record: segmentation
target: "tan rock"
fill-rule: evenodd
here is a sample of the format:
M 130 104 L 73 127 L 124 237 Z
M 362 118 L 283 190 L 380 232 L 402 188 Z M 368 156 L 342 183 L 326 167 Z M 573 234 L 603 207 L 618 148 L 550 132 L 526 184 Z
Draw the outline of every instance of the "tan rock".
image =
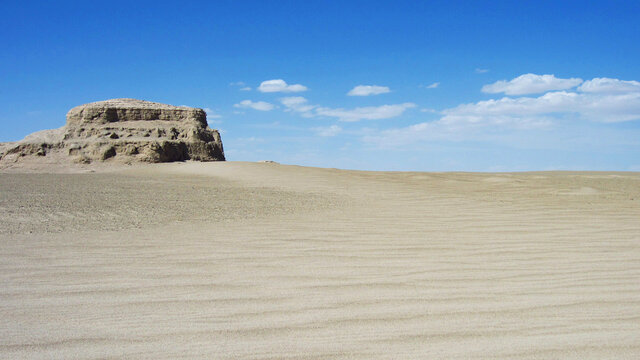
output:
M 20 142 L 0 144 L 0 161 L 14 162 L 34 156 L 48 156 L 53 153 L 63 153 L 73 161 L 84 163 L 95 161 L 146 162 L 165 162 L 189 160 L 206 161 L 225 161 L 223 148 L 219 132 L 207 126 L 206 114 L 203 109 L 169 105 L 133 99 L 113 99 L 78 106 L 68 112 L 66 125 L 59 129 L 47 130 L 32 134 Z

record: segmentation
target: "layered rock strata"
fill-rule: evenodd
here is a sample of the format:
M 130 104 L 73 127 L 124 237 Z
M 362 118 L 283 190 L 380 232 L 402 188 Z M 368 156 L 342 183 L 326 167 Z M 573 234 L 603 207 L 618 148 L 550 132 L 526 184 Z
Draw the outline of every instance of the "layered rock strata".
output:
M 78 106 L 68 112 L 66 125 L 59 129 L 45 131 L 32 134 L 20 142 L 5 144 L 0 148 L 0 158 L 4 161 L 18 161 L 25 156 L 48 156 L 54 154 L 63 154 L 78 162 L 87 162 L 113 160 L 127 162 L 165 162 L 189 160 L 204 161 L 225 161 L 222 143 L 219 132 L 208 127 L 205 110 L 181 106 L 175 106 L 132 99 L 113 99 Z

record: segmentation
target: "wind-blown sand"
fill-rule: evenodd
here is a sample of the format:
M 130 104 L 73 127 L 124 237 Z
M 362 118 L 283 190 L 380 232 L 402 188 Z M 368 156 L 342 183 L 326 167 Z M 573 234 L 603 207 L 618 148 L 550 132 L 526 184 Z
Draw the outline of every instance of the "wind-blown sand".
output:
M 87 358 L 320 359 L 519 359 L 640 359 L 640 173 L 390 173 L 345 171 L 256 163 L 219 162 L 148 165 L 115 171 L 68 174 L 0 174 L 0 358 L 69 359 Z

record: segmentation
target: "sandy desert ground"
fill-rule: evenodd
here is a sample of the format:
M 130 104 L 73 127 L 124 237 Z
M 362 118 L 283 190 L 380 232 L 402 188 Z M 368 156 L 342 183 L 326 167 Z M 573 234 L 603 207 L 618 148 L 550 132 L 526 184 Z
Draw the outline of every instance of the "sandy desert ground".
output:
M 70 173 L 0 173 L 0 359 L 181 359 L 640 359 L 640 173 L 583 172 L 498 173 L 391 173 L 345 171 L 259 163 L 193 163 L 189 162 Z

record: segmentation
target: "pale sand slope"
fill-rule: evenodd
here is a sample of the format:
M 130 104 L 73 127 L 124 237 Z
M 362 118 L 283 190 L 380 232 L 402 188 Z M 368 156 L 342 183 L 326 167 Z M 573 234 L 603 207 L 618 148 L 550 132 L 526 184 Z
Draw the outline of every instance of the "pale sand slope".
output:
M 0 358 L 73 359 L 83 358 L 324 359 L 518 359 L 640 359 L 640 173 L 540 173 L 516 174 L 410 173 L 355 172 L 266 164 L 226 162 L 153 165 L 108 173 L 68 174 L 0 174 Z

